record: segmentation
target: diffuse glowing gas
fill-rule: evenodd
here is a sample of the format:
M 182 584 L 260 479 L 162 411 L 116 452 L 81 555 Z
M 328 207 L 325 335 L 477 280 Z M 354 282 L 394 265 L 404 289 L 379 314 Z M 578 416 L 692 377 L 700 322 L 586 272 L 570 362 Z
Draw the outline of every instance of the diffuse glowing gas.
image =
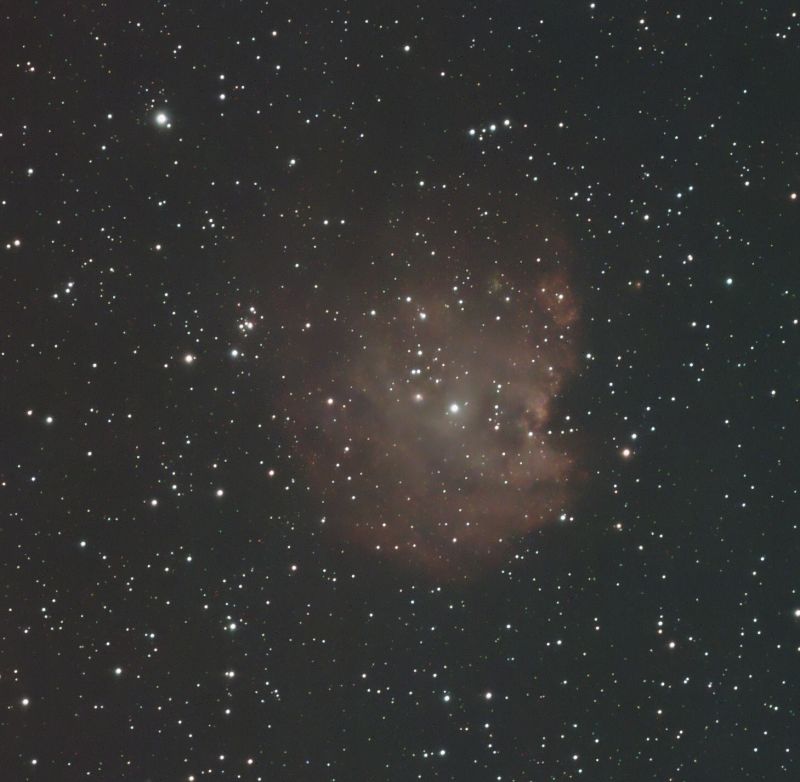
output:
M 286 371 L 287 393 L 284 400 L 292 441 L 316 496 L 324 505 L 329 527 L 346 542 L 443 575 L 467 574 L 502 555 L 517 537 L 558 517 L 568 495 L 574 464 L 567 437 L 549 430 L 553 405 L 575 368 L 577 306 L 564 277 L 552 274 L 520 287 L 501 277 L 470 286 L 422 286 L 389 292 L 362 308 L 351 302 L 321 323 L 314 336 L 299 319 Z

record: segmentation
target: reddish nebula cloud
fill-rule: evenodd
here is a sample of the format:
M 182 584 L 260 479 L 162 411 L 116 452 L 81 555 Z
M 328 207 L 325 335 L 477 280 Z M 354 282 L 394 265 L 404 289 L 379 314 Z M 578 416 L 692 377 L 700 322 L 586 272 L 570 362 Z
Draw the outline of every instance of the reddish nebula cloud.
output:
M 576 473 L 568 435 L 550 421 L 559 396 L 576 369 L 577 304 L 564 274 L 544 274 L 522 286 L 500 275 L 477 281 L 396 285 L 360 302 L 348 295 L 339 307 L 316 311 L 309 327 L 300 316 L 285 319 L 287 334 L 283 410 L 295 456 L 301 460 L 307 480 L 326 517 L 326 530 L 344 543 L 441 577 L 469 577 L 508 553 L 515 541 L 530 531 L 557 519 L 568 500 Z

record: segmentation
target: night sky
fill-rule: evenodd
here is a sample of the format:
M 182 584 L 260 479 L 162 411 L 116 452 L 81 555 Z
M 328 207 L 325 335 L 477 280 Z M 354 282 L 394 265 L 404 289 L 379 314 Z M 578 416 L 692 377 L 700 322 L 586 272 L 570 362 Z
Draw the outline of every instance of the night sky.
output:
M 536 2 L 112 2 L 5 3 L 0 32 L 0 779 L 4 781 L 499 782 L 713 782 L 800 780 L 800 458 L 800 301 L 800 10 L 779 2 Z

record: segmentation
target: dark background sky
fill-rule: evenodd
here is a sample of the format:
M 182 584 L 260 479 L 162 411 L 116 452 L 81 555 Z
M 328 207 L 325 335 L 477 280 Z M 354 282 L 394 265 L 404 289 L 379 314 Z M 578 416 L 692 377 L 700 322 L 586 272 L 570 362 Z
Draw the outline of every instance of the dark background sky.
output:
M 598 2 L 19 3 L 5 6 L 0 27 L 0 375 L 0 777 L 4 780 L 503 780 L 794 780 L 799 772 L 798 367 L 799 17 L 789 4 L 744 2 Z M 324 503 L 311 485 L 285 420 L 283 362 L 305 351 L 296 324 L 324 321 L 326 307 L 349 319 L 403 289 L 435 296 L 441 281 L 510 275 L 522 286 L 536 283 L 536 257 L 567 276 L 580 304 L 578 371 L 553 402 L 558 422 L 569 414 L 582 480 L 571 494 L 568 517 L 531 532 L 483 571 L 441 579 L 319 532 Z M 322 326 L 316 347 L 341 358 Z M 312 367 L 289 392 L 309 395 Z

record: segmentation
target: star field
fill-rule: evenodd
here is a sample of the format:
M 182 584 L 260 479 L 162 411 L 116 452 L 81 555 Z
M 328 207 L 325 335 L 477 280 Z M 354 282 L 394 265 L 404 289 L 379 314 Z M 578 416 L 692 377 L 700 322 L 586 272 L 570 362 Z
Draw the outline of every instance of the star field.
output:
M 133 4 L 10 4 L 1 11 L 0 177 L 0 780 L 435 782 L 796 780 L 799 772 L 800 633 L 798 411 L 800 155 L 794 99 L 800 55 L 800 10 L 787 5 L 720 2 L 342 2 L 174 4 L 150 1 Z

